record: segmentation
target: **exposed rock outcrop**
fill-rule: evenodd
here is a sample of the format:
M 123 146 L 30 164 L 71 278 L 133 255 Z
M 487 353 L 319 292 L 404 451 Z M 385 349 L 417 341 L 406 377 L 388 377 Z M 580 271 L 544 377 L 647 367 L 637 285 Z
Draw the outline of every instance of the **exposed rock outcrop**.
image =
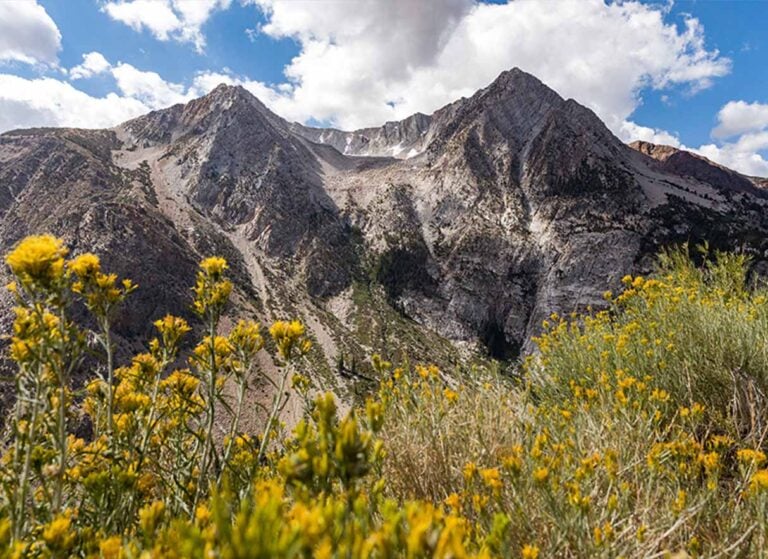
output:
M 24 234 L 45 230 L 64 236 L 74 249 L 102 252 L 108 266 L 143 285 L 118 329 L 127 345 L 144 333 L 148 320 L 187 308 L 196 259 L 217 251 L 231 260 L 237 288 L 233 313 L 255 315 L 265 321 L 284 316 L 303 316 L 318 341 L 317 365 L 330 385 L 344 385 L 335 366 L 338 360 L 360 359 L 372 349 L 450 364 L 476 347 L 499 359 L 515 358 L 550 312 L 567 312 L 601 304 L 601 294 L 629 272 L 647 271 L 658 248 L 667 243 L 709 241 L 718 248 L 742 248 L 764 260 L 768 227 L 764 193 L 753 180 L 683 151 L 641 143 L 629 148 L 617 139 L 591 111 L 558 95 L 534 77 L 516 69 L 504 73 L 489 86 L 428 116 L 420 114 L 376 128 L 348 132 L 315 129 L 284 121 L 241 87 L 220 86 L 204 98 L 149 114 L 109 130 L 28 130 L 0 134 L 0 248 L 6 250 Z M 0 315 L 9 318 L 7 297 Z

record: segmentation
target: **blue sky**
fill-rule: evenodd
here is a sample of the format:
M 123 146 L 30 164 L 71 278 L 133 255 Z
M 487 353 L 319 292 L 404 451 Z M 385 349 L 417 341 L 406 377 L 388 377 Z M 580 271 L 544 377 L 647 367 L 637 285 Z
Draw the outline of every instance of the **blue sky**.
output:
M 642 139 L 686 147 L 748 174 L 768 174 L 768 0 L 739 1 L 613 2 L 590 0 L 483 2 L 472 0 L 105 0 L 5 0 L 0 3 L 0 130 L 33 125 L 108 127 L 138 114 L 202 95 L 220 82 L 242 84 L 285 119 L 349 128 L 375 125 L 420 111 L 428 113 L 489 83 L 500 72 L 514 65 L 533 73 L 560 93 L 592 108 L 623 141 Z
M 731 73 L 717 79 L 713 86 L 694 95 L 687 95 L 678 90 L 672 94 L 665 92 L 648 91 L 643 93 L 643 102 L 633 114 L 634 119 L 647 125 L 674 131 L 688 145 L 699 145 L 710 141 L 710 132 L 717 123 L 716 115 L 721 106 L 734 99 L 768 103 L 768 0 L 691 0 L 685 1 L 679 0 L 673 4 L 669 20 L 676 21 L 689 13 L 701 21 L 705 29 L 707 46 L 718 50 L 733 61 Z M 669 95 L 669 101 L 665 103 L 661 98 L 665 95 Z

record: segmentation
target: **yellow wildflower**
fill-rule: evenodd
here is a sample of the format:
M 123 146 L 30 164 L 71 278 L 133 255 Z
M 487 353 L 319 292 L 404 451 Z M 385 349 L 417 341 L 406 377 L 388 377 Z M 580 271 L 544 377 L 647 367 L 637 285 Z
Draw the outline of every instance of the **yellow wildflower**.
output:
M 122 550 L 122 542 L 120 536 L 113 536 L 99 542 L 99 550 L 103 559 L 122 559 L 123 555 Z
M 200 524 L 205 524 L 209 521 L 210 517 L 210 511 L 207 506 L 201 504 L 196 508 L 195 513 L 195 517 L 196 521 Z
M 71 528 L 71 521 L 68 515 L 62 515 L 56 517 L 47 525 L 43 531 L 43 539 L 50 549 L 61 552 L 66 551 L 71 547 L 75 539 L 75 534 Z
M 677 496 L 674 502 L 672 507 L 675 512 L 680 513 L 686 507 L 687 499 L 687 494 L 685 490 L 681 489 L 677 491 Z
M 536 545 L 531 544 L 527 544 L 522 547 L 521 555 L 522 559 L 538 559 L 540 551 Z
M 202 271 L 209 276 L 216 278 L 220 276 L 228 269 L 228 265 L 225 259 L 221 257 L 214 256 L 204 259 L 199 266 Z
M 452 390 L 449 388 L 445 388 L 443 392 L 445 398 L 448 402 L 453 403 L 457 401 L 458 399 L 458 394 L 456 391 Z
M 753 449 L 740 449 L 737 453 L 737 459 L 742 463 L 749 466 L 753 464 L 759 466 L 763 464 L 766 460 L 766 455 L 761 451 Z
M 147 535 L 153 534 L 161 521 L 165 511 L 165 505 L 163 501 L 155 501 L 139 510 L 139 522 L 142 529 Z
M 81 278 L 93 275 L 100 270 L 100 262 L 99 257 L 91 253 L 86 253 L 80 255 L 68 262 L 67 266 L 72 273 Z
M 29 236 L 22 241 L 6 256 L 6 262 L 13 272 L 24 284 L 39 283 L 47 286 L 53 281 L 61 277 L 64 266 L 64 259 L 68 251 L 61 240 L 49 235 Z
M 270 327 L 269 332 L 271 336 L 276 343 L 280 354 L 285 359 L 290 359 L 293 354 L 293 350 L 297 345 L 301 353 L 305 353 L 310 349 L 309 340 L 301 340 L 305 333 L 305 327 L 299 320 L 288 321 L 277 321 Z
M 461 507 L 461 498 L 458 494 L 454 492 L 445 499 L 444 502 L 446 505 L 455 511 L 460 511 Z
M 498 468 L 489 468 L 480 470 L 480 476 L 485 486 L 495 491 L 499 491 L 503 486 Z
M 768 469 L 761 469 L 753 474 L 750 480 L 750 490 L 753 492 L 763 491 L 768 489 Z
M 474 477 L 478 470 L 477 465 L 473 462 L 468 462 L 464 467 L 463 471 L 463 475 L 466 481 L 470 481 Z
M 549 477 L 549 469 L 546 467 L 540 467 L 533 471 L 532 476 L 535 482 L 542 484 L 546 482 Z

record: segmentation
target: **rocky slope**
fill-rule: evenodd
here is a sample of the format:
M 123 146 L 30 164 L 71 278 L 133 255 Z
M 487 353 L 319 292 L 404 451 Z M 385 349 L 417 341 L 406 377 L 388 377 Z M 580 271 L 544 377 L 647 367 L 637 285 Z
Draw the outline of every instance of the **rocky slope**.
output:
M 665 171 L 683 177 L 690 177 L 731 191 L 748 193 L 763 198 L 767 193 L 763 191 L 766 179 L 745 176 L 723 166 L 715 163 L 702 156 L 667 145 L 658 145 L 642 141 L 636 141 L 628 145 L 634 149 L 654 159 L 659 162 L 659 167 Z
M 24 234 L 47 230 L 64 237 L 75 251 L 96 249 L 117 272 L 134 278 L 143 286 L 118 328 L 127 347 L 146 332 L 146 323 L 166 312 L 186 313 L 196 259 L 213 252 L 225 255 L 232 264 L 237 291 L 232 313 L 255 316 L 263 321 L 299 315 L 307 322 L 319 346 L 312 356 L 323 385 L 341 391 L 352 390 L 366 372 L 365 355 L 376 349 L 394 358 L 433 359 L 446 366 L 477 354 L 512 360 L 523 350 L 545 316 L 601 304 L 601 294 L 628 272 L 647 271 L 659 246 L 674 242 L 707 240 L 718 248 L 746 248 L 760 261 L 766 256 L 766 199 L 754 181 L 691 155 L 641 143 L 633 149 L 619 142 L 590 110 L 562 98 L 531 75 L 512 69 L 470 98 L 457 101 L 428 116 L 419 114 L 378 128 L 349 132 L 315 129 L 284 121 L 241 87 L 220 86 L 204 98 L 149 114 L 109 130 L 27 130 L 0 134 L 0 249 L 5 251 Z M 0 315 L 9 318 L 7 297 Z

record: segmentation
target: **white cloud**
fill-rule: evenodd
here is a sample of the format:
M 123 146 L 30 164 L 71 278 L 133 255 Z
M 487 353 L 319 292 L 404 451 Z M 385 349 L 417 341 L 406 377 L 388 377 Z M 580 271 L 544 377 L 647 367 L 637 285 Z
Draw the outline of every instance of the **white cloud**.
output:
M 127 63 L 110 64 L 100 53 L 90 52 L 68 73 L 73 80 L 108 72 L 115 80 L 118 92 L 99 98 L 90 96 L 54 79 L 27 80 L 0 74 L 0 130 L 31 125 L 111 126 L 139 114 L 202 96 L 221 82 L 245 87 L 281 116 L 297 121 L 320 120 L 345 128 L 373 126 L 417 112 L 431 112 L 490 83 L 502 71 L 516 66 L 533 74 L 562 94 L 592 108 L 623 141 L 639 139 L 690 149 L 747 174 L 768 175 L 768 164 L 759 152 L 768 148 L 768 105 L 733 100 L 719 111 L 715 139 L 742 135 L 732 142 L 685 148 L 675 134 L 635 123 L 631 118 L 646 88 L 665 89 L 681 86 L 691 93 L 710 86 L 712 80 L 729 72 L 731 61 L 705 46 L 703 27 L 690 16 L 679 27 L 666 21 L 667 8 L 629 1 L 607 4 L 600 0 L 562 0 L 555 11 L 548 2 L 517 0 L 504 5 L 479 4 L 472 0 L 361 0 L 357 1 L 249 0 L 259 6 L 268 21 L 259 31 L 275 38 L 293 38 L 300 44 L 300 52 L 285 69 L 286 82 L 272 86 L 224 71 L 199 73 L 186 85 L 167 81 L 155 72 L 141 70 Z M 111 17 L 137 30 L 147 30 L 159 39 L 191 42 L 200 50 L 205 44 L 202 27 L 216 9 L 225 9 L 232 0 L 110 0 L 102 8 Z M 61 40 L 51 18 L 46 32 L 55 39 L 37 52 L 15 48 L 13 58 L 34 61 L 54 61 Z M 33 2 L 22 10 L 37 14 L 39 26 L 48 15 Z M 8 36 L 0 33 L 0 59 L 9 57 Z M 0 11 L 16 4 L 0 2 Z
M 240 85 L 250 92 L 266 105 L 275 106 L 279 106 L 283 100 L 280 95 L 280 93 L 262 82 L 252 80 L 239 76 L 227 71 L 226 73 L 216 72 L 202 72 L 197 74 L 194 79 L 192 85 L 189 89 L 188 94 L 194 97 L 198 97 L 209 92 L 222 83 L 229 85 Z
M 35 1 L 0 1 L 0 61 L 18 61 L 26 63 L 41 63 L 53 65 L 57 64 L 57 54 L 61 47 L 61 35 L 56 25 L 44 8 Z
M 768 177 L 768 162 L 763 154 L 768 152 L 768 104 L 755 103 L 747 103 L 743 101 L 730 101 L 723 106 L 718 113 L 718 125 L 712 131 L 712 136 L 719 142 L 703 145 L 693 150 L 716 162 L 748 175 Z
M 108 73 L 114 78 L 117 88 L 124 97 L 136 100 L 149 109 L 157 109 L 188 101 L 197 96 L 203 95 L 210 90 L 197 87 L 198 75 L 193 86 L 188 88 L 181 84 L 166 81 L 157 72 L 141 70 L 130 64 L 119 62 L 114 66 L 100 53 L 95 51 L 83 55 L 83 63 L 70 69 L 69 74 L 71 79 L 87 78 L 94 75 Z M 221 76 L 230 80 L 230 76 L 222 74 Z
M 232 0 L 117 0 L 107 2 L 102 9 L 108 16 L 129 26 L 136 31 L 149 30 L 158 40 L 165 41 L 172 39 L 183 42 L 191 42 L 199 52 L 205 47 L 205 39 L 201 28 L 216 9 L 226 9 L 230 4 Z
M 82 55 L 83 61 L 81 64 L 74 67 L 69 70 L 69 75 L 71 79 L 82 79 L 91 77 L 95 75 L 103 73 L 110 69 L 111 65 L 101 53 L 95 51 Z
M 276 107 L 290 118 L 327 120 L 346 129 L 374 125 L 419 111 L 428 113 L 491 82 L 501 71 L 517 66 L 533 74 L 566 97 L 571 97 L 593 109 L 617 133 L 638 105 L 640 92 L 644 87 L 667 88 L 680 84 L 693 91 L 710 86 L 712 79 L 728 73 L 731 61 L 705 48 L 703 27 L 694 18 L 685 19 L 682 30 L 665 21 L 665 9 L 635 2 L 605 3 L 601 0 L 571 0 L 559 2 L 554 10 L 549 2 L 519 0 L 503 5 L 476 4 L 470 0 L 453 0 L 328 2 L 269 0 L 252 0 L 262 8 L 268 20 L 261 30 L 272 37 L 293 37 L 301 44 L 301 51 L 285 70 L 294 87 Z
M 262 83 L 235 75 L 230 72 L 202 72 L 197 74 L 188 86 L 167 81 L 155 72 L 141 70 L 129 64 L 121 62 L 113 65 L 97 52 L 83 56 L 84 63 L 70 70 L 70 77 L 84 77 L 98 73 L 109 73 L 115 81 L 118 90 L 103 97 L 95 97 L 77 89 L 69 82 L 51 78 L 27 79 L 8 74 L 0 74 L 0 133 L 9 129 L 48 126 L 95 128 L 107 128 L 156 109 L 164 108 L 177 103 L 183 103 L 204 95 L 220 84 L 241 85 L 266 102 L 276 102 L 279 94 Z
M 186 91 L 183 85 L 164 81 L 159 74 L 149 71 L 142 71 L 129 64 L 118 63 L 111 71 L 119 89 L 125 96 L 137 99 L 149 107 L 156 109 L 188 101 L 191 97 Z
M 708 144 L 692 150 L 718 163 L 747 175 L 753 176 L 768 177 L 768 161 L 757 151 L 768 149 L 768 133 L 764 132 L 759 134 L 744 136 L 734 143 L 727 143 L 719 146 L 715 144 Z
M 124 96 L 138 100 L 151 109 L 159 109 L 179 103 L 184 103 L 206 94 L 222 83 L 229 85 L 241 85 L 265 103 L 279 104 L 280 98 L 278 93 L 263 83 L 238 76 L 229 71 L 221 72 L 201 72 L 195 75 L 189 86 L 166 81 L 158 74 L 154 72 L 140 70 L 129 64 L 119 63 L 110 70 L 119 89 Z
M 563 96 L 572 98 L 594 110 L 615 134 L 625 141 L 642 140 L 688 149 L 746 174 L 768 175 L 768 164 L 759 152 L 768 148 L 768 105 L 732 101 L 719 112 L 715 138 L 743 134 L 734 142 L 687 148 L 674 133 L 634 123 L 631 116 L 642 101 L 641 94 L 647 87 L 663 91 L 681 86 L 686 94 L 693 94 L 712 85 L 713 80 L 730 72 L 731 60 L 706 47 L 704 29 L 699 21 L 688 15 L 679 26 L 667 21 L 668 8 L 628 1 L 607 4 L 601 0 L 563 0 L 553 10 L 551 3 L 532 0 L 517 0 L 504 5 L 477 4 L 471 0 L 373 1 L 252 0 L 264 11 L 267 21 L 260 31 L 274 38 L 292 37 L 300 43 L 301 51 L 285 69 L 289 86 L 256 94 L 271 108 L 286 118 L 305 121 L 311 118 L 349 129 L 377 125 L 418 112 L 431 112 L 490 83 L 500 72 L 515 66 L 532 73 Z
M 713 138 L 734 138 L 730 141 L 721 141 L 694 147 L 683 145 L 678 137 L 666 131 L 637 125 L 630 121 L 626 121 L 619 132 L 619 137 L 626 141 L 641 140 L 673 146 L 699 154 L 715 162 L 746 175 L 768 177 L 768 160 L 760 153 L 768 151 L 768 113 L 764 112 L 768 106 L 757 103 L 748 104 L 741 101 L 731 101 L 722 107 L 718 114 L 719 125 L 712 131 Z
M 627 142 L 638 140 L 644 141 L 656 144 L 667 145 L 680 148 L 681 144 L 678 137 L 665 130 L 638 125 L 632 121 L 627 120 L 622 123 L 617 135 L 623 140 Z
M 633 2 L 605 4 L 602 0 L 563 0 L 554 11 L 548 3 L 531 0 L 518 0 L 505 5 L 488 5 L 469 0 L 361 0 L 357 1 L 251 0 L 264 11 L 267 21 L 260 31 L 276 38 L 292 37 L 300 44 L 301 51 L 285 69 L 288 82 L 271 87 L 226 73 L 218 74 L 245 85 L 280 115 L 290 119 L 326 121 L 344 128 L 376 125 L 417 112 L 429 112 L 487 85 L 502 71 L 517 66 L 537 76 L 565 97 L 572 97 L 596 111 L 612 130 L 624 138 L 633 133 L 670 140 L 671 136 L 636 125 L 628 119 L 640 102 L 640 91 L 646 87 L 667 88 L 677 84 L 693 90 L 709 86 L 712 79 L 729 71 L 730 61 L 705 48 L 703 29 L 696 19 L 687 18 L 681 29 L 665 22 L 665 9 Z M 186 40 L 203 47 L 202 26 L 216 9 L 226 8 L 232 0 L 112 0 L 103 5 L 104 12 L 138 30 L 146 29 L 162 40 Z M 73 79 L 100 71 L 111 71 L 122 93 L 152 107 L 182 101 L 201 87 L 166 83 L 159 75 L 122 64 L 107 69 L 101 59 L 92 67 L 85 61 L 73 71 Z M 195 80 L 214 79 L 215 73 Z
M 732 136 L 734 132 L 745 132 L 732 141 L 706 144 L 698 147 L 692 147 L 682 144 L 678 137 L 664 130 L 640 126 L 630 121 L 625 121 L 617 135 L 626 142 L 641 140 L 657 144 L 668 145 L 699 154 L 717 163 L 746 175 L 768 177 L 768 162 L 760 152 L 768 150 L 768 121 L 763 122 L 761 130 L 756 130 L 752 122 L 758 122 L 759 110 L 752 120 L 739 120 L 728 107 L 739 106 L 739 102 L 730 102 L 723 107 L 719 113 L 720 125 L 713 130 L 713 136 L 717 136 L 718 131 L 727 130 L 727 136 Z M 723 113 L 730 116 L 722 118 Z
M 17 128 L 44 126 L 84 127 L 91 128 L 108 127 L 146 112 L 150 109 L 138 100 L 121 96 L 111 93 L 104 97 L 93 97 L 75 88 L 69 83 L 50 78 L 28 79 L 6 74 L 0 74 L 0 131 Z
M 768 128 L 768 104 L 763 104 L 756 102 L 750 103 L 741 100 L 737 101 L 731 101 L 722 107 L 718 113 L 718 125 L 712 132 L 713 136 L 719 138 L 725 138 L 749 132 L 759 131 Z

